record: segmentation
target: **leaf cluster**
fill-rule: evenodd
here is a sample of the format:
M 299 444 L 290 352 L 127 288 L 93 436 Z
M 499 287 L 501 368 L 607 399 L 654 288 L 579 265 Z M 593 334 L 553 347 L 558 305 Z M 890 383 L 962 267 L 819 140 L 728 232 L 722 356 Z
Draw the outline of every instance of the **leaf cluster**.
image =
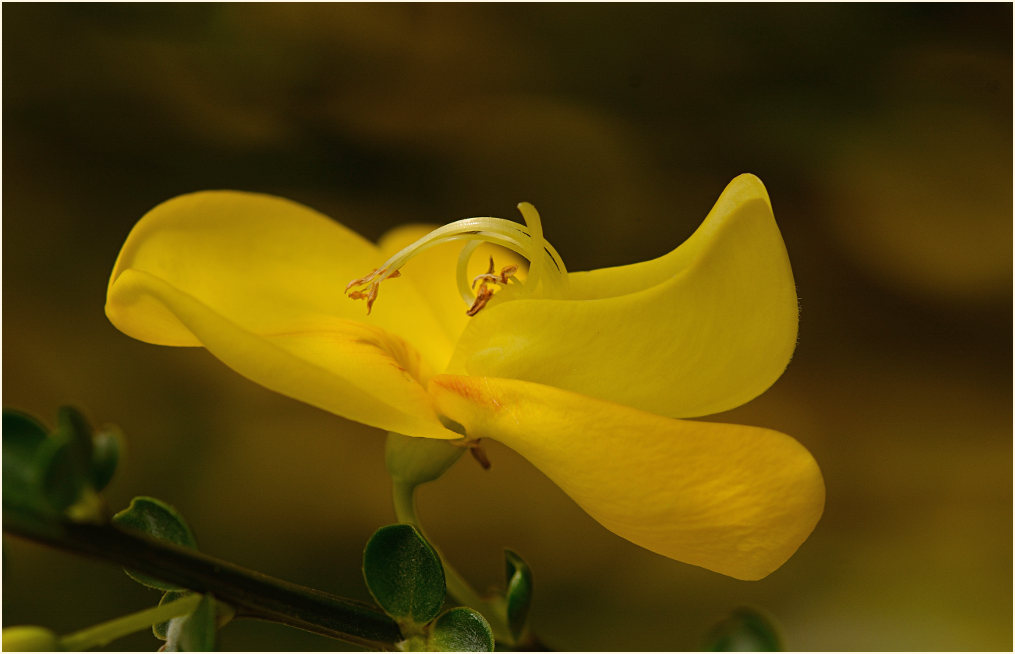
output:
M 17 533 L 59 545 L 83 533 L 116 539 L 115 533 L 139 536 L 146 541 L 162 543 L 181 553 L 191 549 L 198 557 L 196 537 L 182 516 L 172 505 L 152 497 L 135 497 L 127 508 L 110 517 L 100 493 L 109 483 L 122 456 L 123 436 L 115 426 L 94 430 L 81 413 L 70 407 L 61 407 L 53 430 L 21 411 L 3 411 L 3 500 L 6 524 Z M 491 626 L 479 612 L 462 606 L 443 610 L 446 592 L 444 569 L 439 555 L 414 527 L 400 523 L 377 530 L 364 551 L 363 570 L 367 586 L 380 607 L 396 623 L 403 640 L 390 644 L 406 649 L 441 651 L 493 651 L 495 642 Z M 236 608 L 212 596 L 217 586 L 189 587 L 177 582 L 194 577 L 175 574 L 175 581 L 127 567 L 123 570 L 136 582 L 161 592 L 159 622 L 151 624 L 154 635 L 165 642 L 164 651 L 209 651 L 215 648 L 217 630 L 236 615 Z M 53 642 L 77 645 L 105 627 L 101 625 Z M 18 627 L 5 630 L 5 640 L 32 643 L 31 634 Z M 346 599 L 325 599 L 331 606 L 350 606 L 350 621 L 366 614 Z M 511 611 L 519 625 L 523 625 L 527 602 L 515 600 Z M 278 582 L 301 597 L 320 598 L 320 592 Z M 513 552 L 509 558 L 509 581 L 512 574 L 527 568 Z M 531 589 L 531 577 L 528 581 L 511 587 Z M 349 632 L 351 642 L 357 642 L 356 629 Z M 156 567 L 167 574 L 176 568 Z M 130 559 L 139 566 L 144 559 Z M 292 624 L 306 628 L 309 623 Z
M 155 637 L 166 641 L 165 651 L 214 651 L 216 630 L 233 617 L 234 611 L 228 606 L 215 601 L 211 594 L 203 594 L 196 608 L 190 613 L 153 625 L 152 629 Z M 190 528 L 176 509 L 166 503 L 152 497 L 135 497 L 127 508 L 113 516 L 112 523 L 120 529 L 137 532 L 155 540 L 161 540 L 181 547 L 197 549 L 197 542 Z M 124 572 L 137 582 L 154 589 L 164 591 L 159 607 L 189 597 L 192 593 L 180 585 L 165 581 L 125 568 Z
M 109 425 L 95 431 L 79 410 L 66 406 L 58 410 L 55 428 L 49 429 L 33 417 L 21 412 L 4 410 L 2 419 L 3 435 L 3 509 L 38 515 L 64 515 L 80 522 L 101 522 L 104 518 L 104 509 L 98 495 L 110 482 L 122 455 L 123 438 L 118 428 Z
M 371 594 L 379 606 L 398 623 L 405 640 L 399 646 L 410 651 L 493 651 L 495 642 L 492 630 L 488 622 L 479 612 L 467 607 L 456 607 L 440 612 L 445 602 L 446 586 L 444 571 L 439 555 L 414 526 L 406 524 L 384 526 L 372 536 L 364 550 L 363 565 L 364 579 Z

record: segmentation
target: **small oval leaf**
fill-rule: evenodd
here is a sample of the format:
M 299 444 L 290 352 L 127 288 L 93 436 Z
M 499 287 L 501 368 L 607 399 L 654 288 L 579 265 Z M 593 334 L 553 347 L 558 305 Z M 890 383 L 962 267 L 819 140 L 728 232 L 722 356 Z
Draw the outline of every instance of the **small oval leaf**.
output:
M 768 617 L 754 609 L 743 607 L 737 609 L 728 617 L 714 627 L 706 638 L 704 650 L 709 651 L 782 651 L 782 644 L 776 628 Z
M 61 406 L 57 412 L 57 426 L 50 437 L 68 442 L 76 464 L 81 466 L 83 471 L 87 472 L 89 477 L 91 468 L 93 443 L 92 437 L 93 431 L 90 425 L 81 412 L 71 406 Z
M 40 422 L 30 415 L 16 410 L 4 409 L 2 413 L 2 431 L 3 449 L 5 457 L 9 451 L 22 456 L 31 454 L 38 445 L 46 436 L 47 430 Z
M 163 595 L 159 602 L 158 606 L 162 606 L 169 603 L 183 598 L 191 593 L 188 591 L 166 591 Z M 168 620 L 163 622 L 152 624 L 153 635 L 160 640 L 167 640 L 169 626 L 172 620 Z
M 138 532 L 155 539 L 167 541 L 178 546 L 196 548 L 197 544 L 192 532 L 180 515 L 173 507 L 155 498 L 140 496 L 133 499 L 128 508 L 114 515 L 112 519 L 113 524 L 122 529 Z M 126 573 L 136 581 L 144 585 L 166 591 L 179 591 L 184 589 L 176 585 L 125 569 Z
M 38 485 L 41 496 L 51 508 L 61 513 L 84 498 L 91 485 L 92 449 L 92 430 L 84 416 L 72 407 L 64 406 L 59 408 L 57 415 L 57 427 L 36 447 L 34 465 L 38 475 Z
M 39 490 L 47 505 L 60 513 L 77 502 L 82 496 L 89 483 L 89 474 L 88 463 L 81 460 L 82 450 L 78 445 L 58 433 L 55 433 L 41 443 L 37 450 L 34 464 L 39 474 Z
M 521 556 L 509 549 L 505 549 L 505 559 L 507 584 L 505 594 L 507 616 L 509 628 L 513 637 L 517 640 L 524 630 L 531 603 L 533 587 L 532 574 L 530 568 Z
M 457 607 L 445 612 L 432 623 L 428 644 L 428 651 L 487 652 L 494 652 L 495 640 L 491 627 L 483 616 L 476 611 L 466 607 Z
M 425 624 L 436 616 L 444 602 L 446 589 L 443 567 L 437 553 L 412 525 L 399 524 L 382 527 L 372 536 L 364 551 L 363 570 L 365 582 L 371 594 L 384 611 L 399 622 L 417 624 Z
M 39 448 L 46 439 L 46 428 L 31 416 L 17 411 L 4 410 L 2 416 L 2 473 L 3 503 L 5 507 L 33 509 L 45 505 L 38 486 L 41 473 L 36 457 Z
M 97 491 L 103 490 L 110 482 L 120 462 L 124 439 L 122 433 L 117 426 L 107 425 L 94 434 L 92 452 L 91 481 L 93 488 Z
M 216 624 L 215 602 L 212 596 L 207 594 L 202 596 L 200 603 L 192 613 L 184 617 L 170 620 L 165 651 L 214 651 L 217 625 Z

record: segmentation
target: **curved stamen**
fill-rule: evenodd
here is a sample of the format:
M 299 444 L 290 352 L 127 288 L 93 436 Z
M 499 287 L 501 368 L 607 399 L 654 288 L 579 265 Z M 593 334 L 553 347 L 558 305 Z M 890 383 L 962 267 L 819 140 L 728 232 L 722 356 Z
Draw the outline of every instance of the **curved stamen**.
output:
M 528 203 L 520 203 L 518 207 L 525 221 L 525 225 L 499 218 L 481 217 L 463 219 L 438 228 L 404 248 L 391 257 L 379 268 L 364 277 L 350 281 L 344 290 L 351 299 L 366 299 L 369 311 L 377 297 L 380 282 L 398 276 L 400 268 L 414 256 L 442 243 L 463 240 L 467 241 L 460 254 L 456 271 L 457 287 L 466 304 L 470 305 L 469 315 L 474 315 L 492 296 L 493 292 L 485 283 L 506 284 L 515 271 L 505 268 L 500 275 L 494 275 L 492 268 L 488 279 L 480 286 L 479 295 L 485 295 L 481 303 L 469 282 L 467 274 L 468 264 L 471 256 L 483 241 L 512 250 L 529 261 L 529 272 L 524 282 L 519 282 L 531 294 L 535 294 L 542 281 L 543 294 L 558 295 L 566 282 L 566 269 L 555 249 L 543 238 L 540 218 L 534 207 Z

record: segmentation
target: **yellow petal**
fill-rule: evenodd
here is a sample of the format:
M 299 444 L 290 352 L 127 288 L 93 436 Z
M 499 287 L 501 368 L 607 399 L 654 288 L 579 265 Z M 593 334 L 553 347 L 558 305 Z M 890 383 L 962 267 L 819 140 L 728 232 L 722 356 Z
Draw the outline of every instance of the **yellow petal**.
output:
M 234 322 L 161 278 L 140 270 L 128 269 L 120 273 L 110 291 L 116 302 L 127 307 L 141 306 L 156 307 L 173 317 L 179 329 L 183 329 L 229 367 L 260 385 L 328 411 L 375 427 L 408 435 L 438 438 L 457 438 L 461 436 L 443 428 L 437 418 L 424 386 L 430 373 L 426 362 L 409 344 L 385 330 L 359 322 L 335 318 L 293 319 L 287 324 L 277 320 L 271 331 L 254 330 Z
M 784 563 L 810 534 L 824 509 L 824 485 L 818 466 L 805 448 L 785 434 L 761 428 L 670 419 L 546 386 L 513 380 L 440 375 L 431 379 L 429 388 L 440 413 L 462 425 L 471 438 L 491 437 L 512 447 L 548 476 L 596 520 L 615 533 L 659 554 L 748 581 L 764 577 Z
M 385 260 L 377 247 L 329 218 L 298 203 L 267 195 L 227 191 L 209 191 L 179 196 L 152 209 L 133 229 L 121 251 L 110 279 L 106 310 L 108 317 L 119 329 L 140 340 L 165 345 L 202 345 L 201 341 L 168 309 L 144 295 L 134 296 L 130 305 L 116 294 L 116 282 L 124 270 L 138 270 L 160 279 L 241 327 L 255 332 L 276 331 L 290 322 L 319 316 L 363 321 L 400 336 L 432 362 L 445 363 L 452 345 L 430 310 L 410 285 L 400 285 L 397 279 L 383 283 L 371 316 L 367 316 L 365 303 L 344 297 L 344 288 L 351 279 L 362 277 Z
M 570 274 L 568 296 L 564 300 L 520 299 L 488 307 L 471 320 L 460 339 L 449 371 L 532 381 L 614 401 L 671 417 L 693 417 L 727 410 L 751 400 L 770 386 L 781 375 L 794 351 L 797 331 L 797 299 L 789 261 L 763 184 L 753 175 L 741 175 L 732 181 L 698 230 L 683 245 L 659 259 L 629 266 Z
M 399 433 L 441 438 L 456 437 L 438 424 L 423 386 L 430 370 L 446 361 L 451 345 L 432 313 L 411 285 L 398 285 L 398 278 L 385 283 L 372 315 L 367 317 L 365 304 L 343 296 L 347 281 L 365 275 L 385 260 L 376 246 L 320 214 L 298 204 L 270 196 L 233 192 L 203 192 L 175 198 L 153 209 L 134 228 L 123 247 L 110 280 L 105 313 L 118 328 L 139 340 L 166 345 L 203 345 L 226 364 L 261 385 L 351 419 Z

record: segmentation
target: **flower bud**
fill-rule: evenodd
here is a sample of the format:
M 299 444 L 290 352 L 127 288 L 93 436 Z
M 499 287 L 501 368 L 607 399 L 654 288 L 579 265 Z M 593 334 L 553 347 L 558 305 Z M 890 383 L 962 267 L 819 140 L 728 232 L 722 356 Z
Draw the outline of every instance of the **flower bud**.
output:
M 53 651 L 58 649 L 58 636 L 47 628 L 30 625 L 24 625 L 5 628 L 2 631 L 2 647 L 4 651 Z

